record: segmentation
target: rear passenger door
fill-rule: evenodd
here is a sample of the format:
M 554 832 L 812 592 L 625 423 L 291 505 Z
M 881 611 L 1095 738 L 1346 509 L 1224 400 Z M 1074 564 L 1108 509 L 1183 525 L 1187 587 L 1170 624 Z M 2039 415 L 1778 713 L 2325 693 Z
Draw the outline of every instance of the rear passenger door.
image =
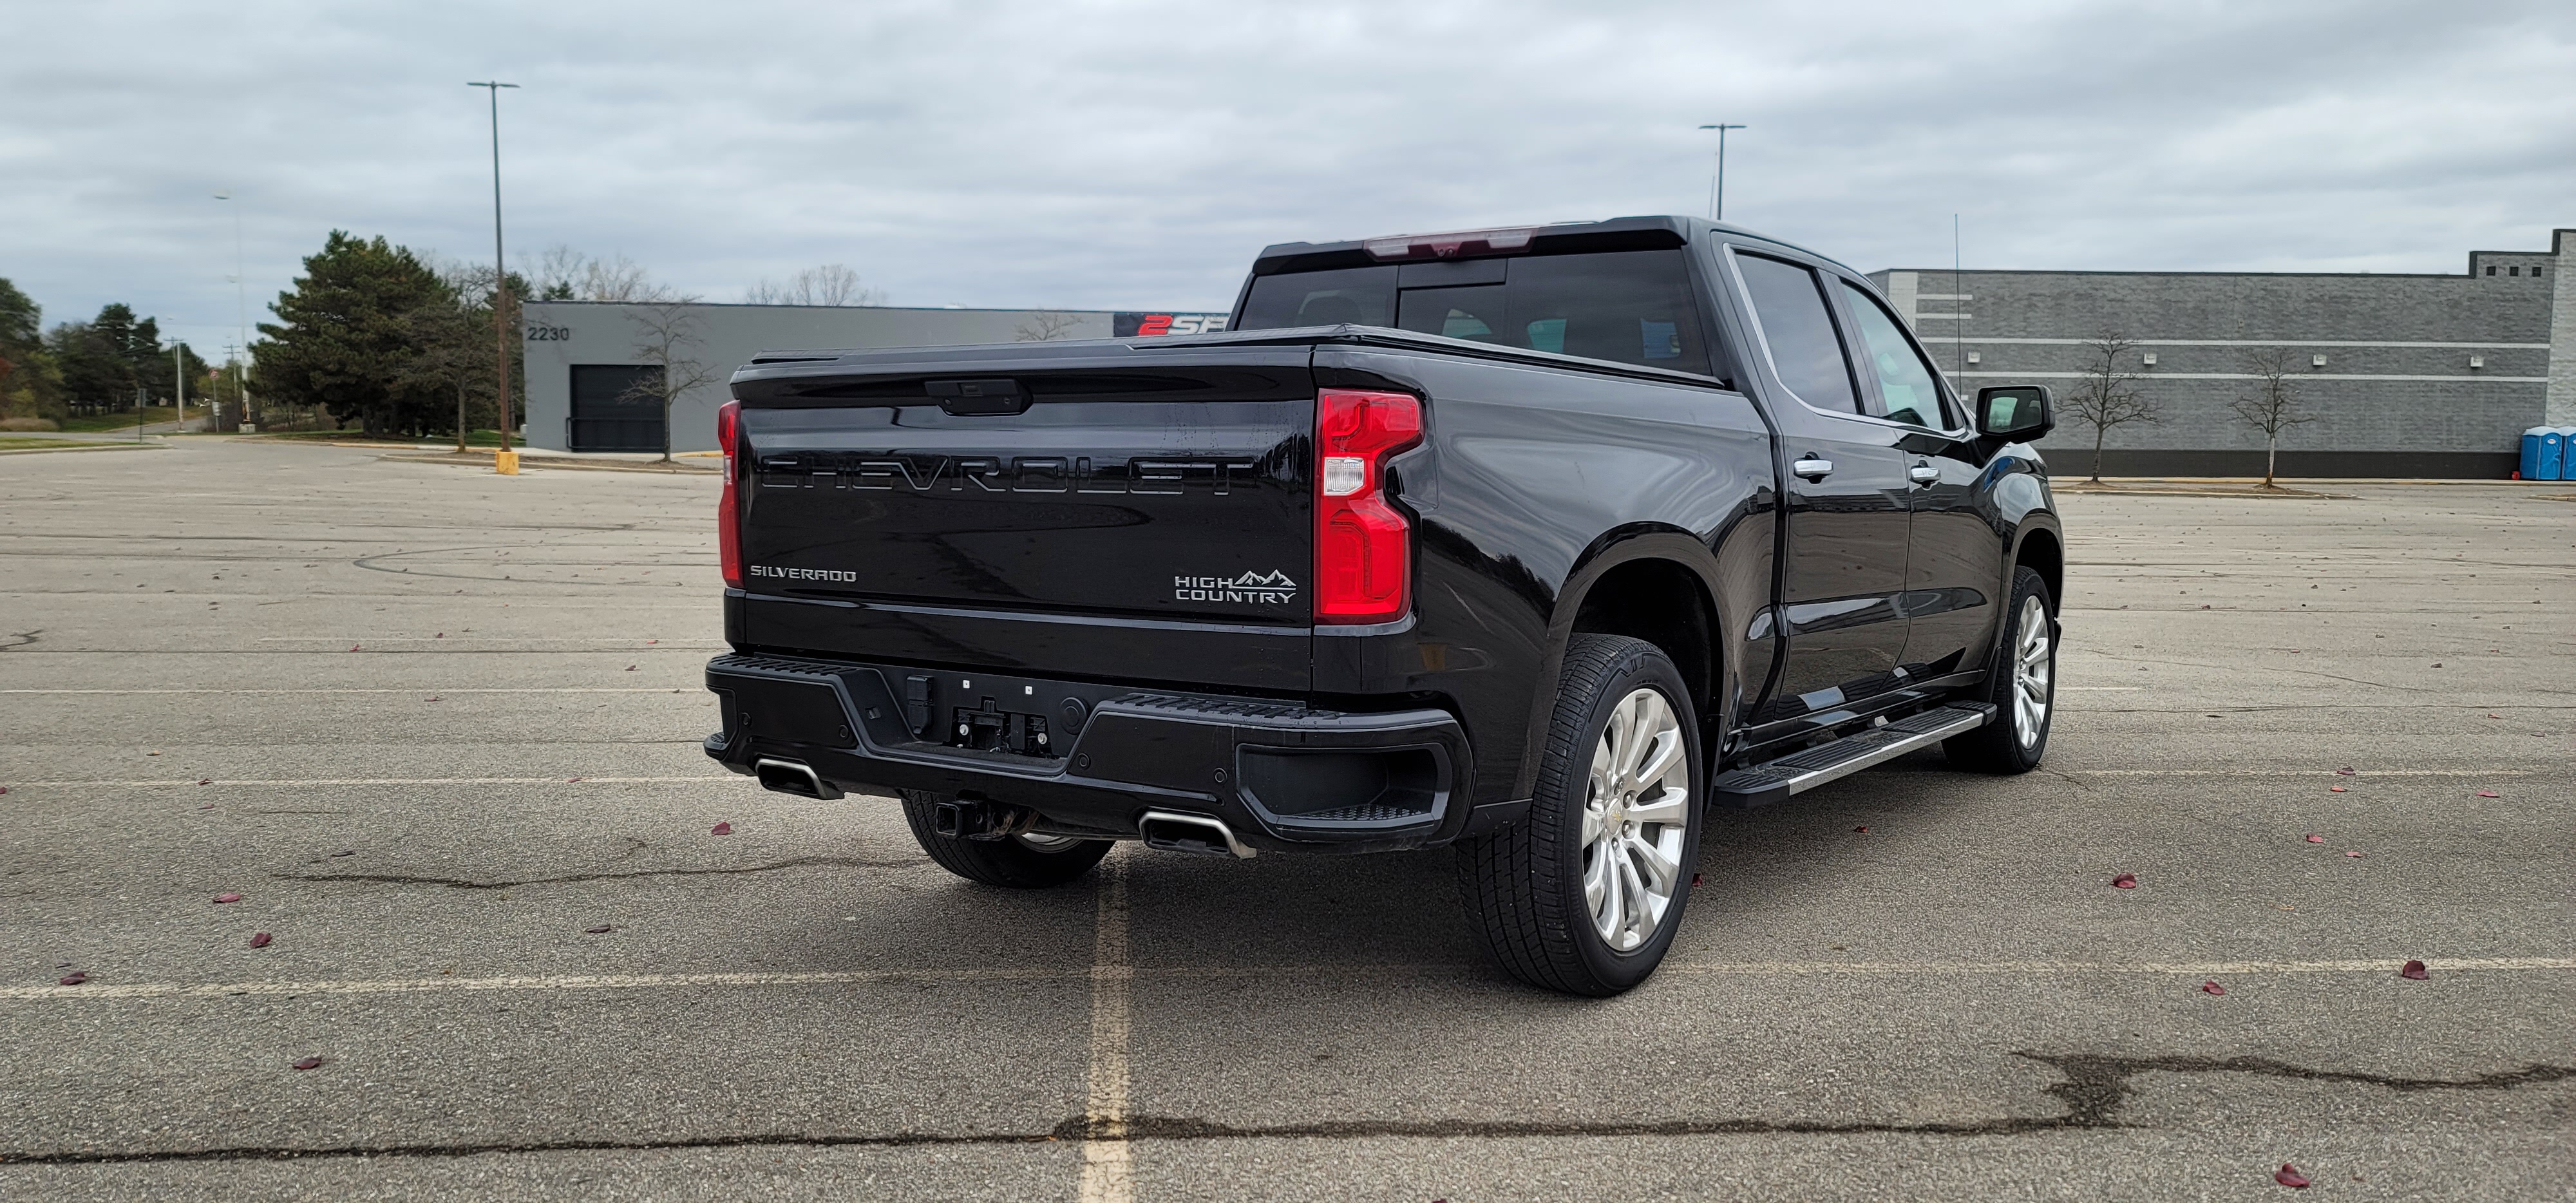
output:
M 1730 246 L 1721 252 L 1754 324 L 1759 353 L 1747 357 L 1780 432 L 1788 525 L 1780 604 L 1773 615 L 1786 646 L 1780 687 L 1754 717 L 1758 723 L 1793 719 L 1892 688 L 1908 635 L 1901 598 L 1906 586 L 1912 507 L 1902 429 L 1866 415 L 1860 379 L 1845 351 L 1839 300 L 1827 291 L 1837 277 L 1781 253 Z

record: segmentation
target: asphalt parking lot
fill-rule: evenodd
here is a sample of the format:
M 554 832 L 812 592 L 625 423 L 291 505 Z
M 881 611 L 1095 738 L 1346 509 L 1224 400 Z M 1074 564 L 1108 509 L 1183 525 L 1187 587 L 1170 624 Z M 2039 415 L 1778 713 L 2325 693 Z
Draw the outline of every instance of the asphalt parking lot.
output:
M 1218 863 L 1122 847 L 1094 886 L 1016 895 L 966 885 L 926 862 L 889 802 L 772 795 L 712 767 L 697 747 L 716 720 L 699 668 L 720 647 L 709 477 L 537 470 L 515 479 L 355 450 L 203 441 L 173 448 L 0 457 L 0 1172 L 6 1198 L 471 1197 L 1041 1199 L 2286 1198 L 2272 1171 L 2294 1162 L 2324 1198 L 2576 1198 L 2576 674 L 2576 487 L 2336 485 L 2321 498 L 2072 495 L 2061 707 L 2047 768 L 2019 779 L 1962 777 L 1928 754 L 1708 828 L 1701 889 L 1665 970 L 1626 997 L 1588 1002 L 1531 992 L 1476 960 L 1444 853 Z

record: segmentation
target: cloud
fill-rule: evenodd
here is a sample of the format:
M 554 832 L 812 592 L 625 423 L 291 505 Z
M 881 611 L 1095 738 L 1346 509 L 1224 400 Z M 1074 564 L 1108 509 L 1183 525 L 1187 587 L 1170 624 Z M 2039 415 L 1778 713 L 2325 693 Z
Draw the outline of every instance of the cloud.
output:
M 221 345 L 234 321 L 231 213 L 209 193 L 231 187 L 241 208 L 253 318 L 334 226 L 470 259 L 491 254 L 489 129 L 479 78 L 522 83 L 500 99 L 509 244 L 531 254 L 554 242 L 633 258 L 678 287 L 716 299 L 819 262 L 848 262 L 901 305 L 1223 308 L 1254 251 L 1268 242 L 1705 208 L 1716 119 L 1748 124 L 1729 140 L 1728 217 L 1867 268 L 1947 265 L 1954 212 L 1971 267 L 2458 271 L 2470 247 L 2541 247 L 2550 226 L 2576 224 L 2576 14 L 2561 4 L 2219 3 L 1463 4 L 885 3 L 850 5 L 628 2 L 542 5 L 144 4 L 40 6 L 15 18 L 0 90 L 0 268 L 62 320 L 125 299 L 205 346 Z

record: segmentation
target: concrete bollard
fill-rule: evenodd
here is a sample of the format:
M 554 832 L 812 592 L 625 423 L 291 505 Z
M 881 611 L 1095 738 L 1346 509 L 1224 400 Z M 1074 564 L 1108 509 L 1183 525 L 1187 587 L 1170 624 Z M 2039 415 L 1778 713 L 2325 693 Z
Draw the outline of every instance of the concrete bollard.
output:
M 495 461 L 495 470 L 498 475 L 519 475 L 519 453 L 512 449 L 496 450 Z

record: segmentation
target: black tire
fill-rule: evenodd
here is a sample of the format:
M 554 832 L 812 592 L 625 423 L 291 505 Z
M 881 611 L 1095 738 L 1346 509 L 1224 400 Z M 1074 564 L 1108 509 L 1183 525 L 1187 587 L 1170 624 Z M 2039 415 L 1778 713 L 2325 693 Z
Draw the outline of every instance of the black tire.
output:
M 958 876 L 987 885 L 1019 889 L 1052 888 L 1076 880 L 1096 866 L 1113 847 L 1113 840 L 1076 840 L 1061 849 L 1041 849 L 1016 836 L 986 841 L 940 835 L 935 826 L 935 807 L 946 799 L 925 791 L 905 790 L 900 793 L 905 818 L 922 849 L 937 863 Z
M 1998 629 L 1996 644 L 1988 663 L 1988 678 L 1977 699 L 1998 706 L 1997 717 L 1982 727 L 1944 741 L 1944 752 L 1952 765 L 1971 771 L 2008 775 L 2024 773 L 2038 766 L 2044 756 L 2054 713 L 2055 660 L 2058 642 L 2054 600 L 2043 577 L 2028 566 L 2016 566 L 2012 595 Z M 2017 662 L 2033 602 L 2045 647 L 2045 680 L 2037 722 L 2031 722 L 2027 709 L 2016 703 L 2022 685 Z
M 1697 721 L 1681 676 L 1661 650 L 1638 639 L 1577 634 L 1568 647 L 1529 814 L 1522 823 L 1460 843 L 1460 881 L 1472 926 L 1496 960 L 1511 974 L 1530 984 L 1577 995 L 1600 997 L 1619 993 L 1643 981 L 1659 964 L 1681 922 L 1696 869 L 1706 770 Z M 1686 775 L 1680 848 L 1668 903 L 1654 930 L 1636 948 L 1616 949 L 1596 926 L 1585 892 L 1586 854 L 1583 839 L 1594 752 L 1615 709 L 1637 689 L 1653 689 L 1677 717 Z

